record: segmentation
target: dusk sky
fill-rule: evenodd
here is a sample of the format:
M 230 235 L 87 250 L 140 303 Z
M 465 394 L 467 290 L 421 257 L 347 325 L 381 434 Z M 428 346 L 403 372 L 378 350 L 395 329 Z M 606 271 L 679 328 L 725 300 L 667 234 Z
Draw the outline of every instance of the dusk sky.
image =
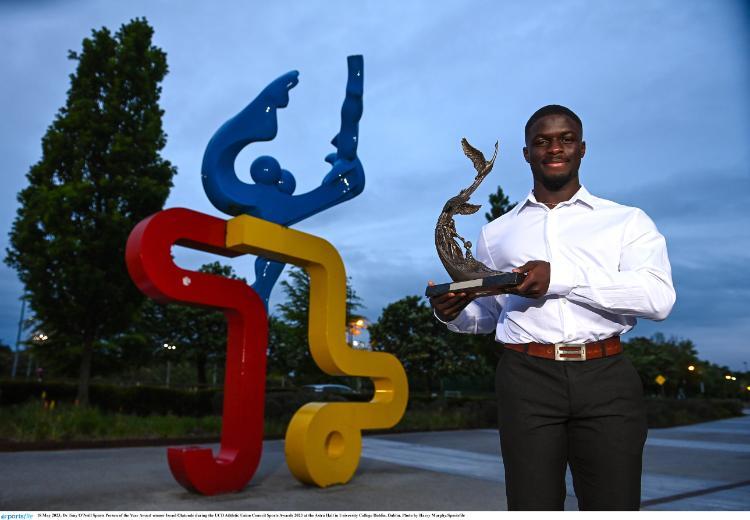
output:
M 114 31 L 132 18 L 145 16 L 155 30 L 154 43 L 166 51 L 170 72 L 163 83 L 162 104 L 168 143 L 162 153 L 178 170 L 166 207 L 184 207 L 223 217 L 206 199 L 199 176 L 204 146 L 218 127 L 255 97 L 265 85 L 288 70 L 300 70 L 300 83 L 291 91 L 289 107 L 279 111 L 279 135 L 273 142 L 249 145 L 236 161 L 238 175 L 249 182 L 249 165 L 257 155 L 272 155 L 297 178 L 297 195 L 318 186 L 329 165 L 323 162 L 338 127 L 346 80 L 346 55 L 365 55 L 364 114 L 360 124 L 359 155 L 367 175 L 362 195 L 297 224 L 296 228 L 326 238 L 339 250 L 369 319 L 376 320 L 384 306 L 407 295 L 422 294 L 427 280 L 449 280 L 434 251 L 433 228 L 443 203 L 472 181 L 475 171 L 460 149 L 462 136 L 488 155 L 499 138 L 500 152 L 493 171 L 471 199 L 485 206 L 475 215 L 455 219 L 460 233 L 474 243 L 488 208 L 488 197 L 500 184 L 513 202 L 527 196 L 532 177 L 521 153 L 524 123 L 537 108 L 552 103 L 567 105 L 583 119 L 587 153 L 580 170 L 581 181 L 593 194 L 644 209 L 666 236 L 678 303 L 666 322 L 641 321 L 625 338 L 656 333 L 694 340 L 701 358 L 741 371 L 750 360 L 750 218 L 750 164 L 744 155 L 750 150 L 750 11 L 746 2 L 725 0 L 619 1 L 350 1 L 199 2 L 177 1 L 18 1 L 0 1 L 1 100 L 0 147 L 4 188 L 0 194 L 0 243 L 4 252 L 17 207 L 16 193 L 26 185 L 25 175 L 41 154 L 40 139 L 64 101 L 75 62 L 67 60 L 68 49 L 79 51 L 82 39 L 103 25 Z M 14 270 L 0 265 L 0 340 L 14 346 L 23 290 Z M 185 251 L 179 254 L 179 264 L 191 269 L 219 257 Z M 243 257 L 230 262 L 243 277 L 253 280 L 253 258 Z M 272 296 L 272 307 L 284 297 L 278 285 Z

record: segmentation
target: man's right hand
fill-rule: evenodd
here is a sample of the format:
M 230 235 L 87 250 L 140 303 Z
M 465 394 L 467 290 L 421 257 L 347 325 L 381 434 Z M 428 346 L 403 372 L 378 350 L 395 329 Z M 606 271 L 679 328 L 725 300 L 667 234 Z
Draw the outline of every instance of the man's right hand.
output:
M 439 296 L 431 297 L 430 302 L 438 318 L 444 321 L 453 321 L 469 303 L 476 298 L 473 294 L 449 292 Z M 434 285 L 434 281 L 428 281 L 428 285 Z

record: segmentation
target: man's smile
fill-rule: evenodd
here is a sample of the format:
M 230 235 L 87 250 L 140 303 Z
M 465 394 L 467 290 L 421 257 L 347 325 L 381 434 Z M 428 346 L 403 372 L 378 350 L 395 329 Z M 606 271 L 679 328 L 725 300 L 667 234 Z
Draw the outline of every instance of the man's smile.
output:
M 569 161 L 565 159 L 551 159 L 553 160 L 543 161 L 544 167 L 548 169 L 562 169 L 568 165 Z

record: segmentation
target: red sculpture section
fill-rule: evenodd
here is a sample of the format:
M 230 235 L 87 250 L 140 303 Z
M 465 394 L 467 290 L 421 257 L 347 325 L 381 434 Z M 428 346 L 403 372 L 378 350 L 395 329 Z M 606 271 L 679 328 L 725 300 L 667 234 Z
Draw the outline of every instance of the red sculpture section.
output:
M 155 214 L 139 223 L 130 234 L 126 249 L 126 262 L 131 277 L 142 292 L 159 303 L 176 303 L 220 310 L 225 314 L 228 325 L 228 335 L 221 442 L 219 453 L 215 457 L 210 449 L 196 446 L 168 448 L 168 462 L 175 479 L 188 490 L 210 495 L 241 490 L 250 480 L 257 469 L 262 449 L 268 325 L 265 308 L 259 296 L 243 281 L 182 269 L 174 264 L 171 254 L 172 245 L 177 245 L 230 257 L 239 255 L 226 248 L 226 221 L 221 219 L 183 208 L 172 208 Z

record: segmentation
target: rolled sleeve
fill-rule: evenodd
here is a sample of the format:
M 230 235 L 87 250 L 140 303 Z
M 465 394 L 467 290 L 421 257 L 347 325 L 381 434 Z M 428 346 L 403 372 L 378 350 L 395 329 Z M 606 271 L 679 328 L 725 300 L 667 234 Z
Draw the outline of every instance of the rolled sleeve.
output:
M 550 263 L 550 282 L 547 294 L 551 295 L 566 296 L 571 293 L 571 292 L 576 285 L 576 278 L 575 271 L 562 262 Z

